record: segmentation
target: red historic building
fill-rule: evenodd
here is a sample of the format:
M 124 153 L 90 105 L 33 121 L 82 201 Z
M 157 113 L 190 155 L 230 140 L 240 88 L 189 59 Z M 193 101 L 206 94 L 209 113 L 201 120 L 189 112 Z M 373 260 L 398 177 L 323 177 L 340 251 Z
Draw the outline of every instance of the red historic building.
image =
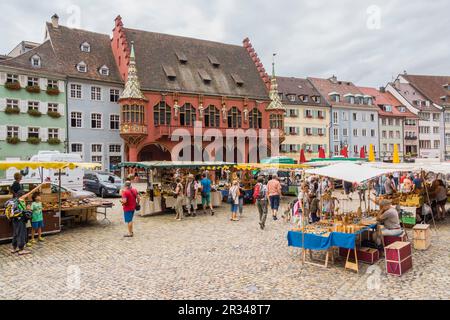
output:
M 178 141 L 172 141 L 173 135 L 182 129 L 184 133 L 194 134 L 194 124 L 202 126 L 195 131 L 212 135 L 211 140 L 221 139 L 225 145 L 226 138 L 220 138 L 218 132 L 225 136 L 228 129 L 243 129 L 245 148 L 211 148 L 210 142 L 188 138 L 191 151 L 191 160 L 203 160 L 193 157 L 196 153 L 206 161 L 218 160 L 231 161 L 224 155 L 228 152 L 233 155 L 233 162 L 256 160 L 248 155 L 250 151 L 262 149 L 261 144 L 266 145 L 270 151 L 270 136 L 275 133 L 281 135 L 280 140 L 284 138 L 283 127 L 285 110 L 279 98 L 275 78 L 270 79 L 249 40 L 245 39 L 242 46 L 231 45 L 209 41 L 149 32 L 125 28 L 119 15 L 115 21 L 115 27 L 113 31 L 112 48 L 119 71 L 125 83 L 125 89 L 120 99 L 121 111 L 121 135 L 126 143 L 126 156 L 128 161 L 171 160 L 171 153 L 184 156 L 188 155 L 188 147 L 181 152 L 175 151 Z M 238 144 L 237 139 L 229 138 L 234 141 Z M 219 130 L 214 133 L 211 129 Z

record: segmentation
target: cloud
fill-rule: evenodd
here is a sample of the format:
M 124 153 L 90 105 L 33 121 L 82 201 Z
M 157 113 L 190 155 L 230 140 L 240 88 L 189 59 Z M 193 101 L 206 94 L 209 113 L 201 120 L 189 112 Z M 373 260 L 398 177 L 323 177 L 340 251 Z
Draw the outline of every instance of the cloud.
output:
M 328 77 L 334 74 L 342 79 L 352 81 L 359 85 L 382 86 L 394 76 L 406 69 L 408 73 L 427 74 L 450 74 L 450 25 L 446 14 L 450 11 L 450 3 L 445 0 L 424 1 L 420 0 L 344 0 L 336 1 L 314 0 L 281 0 L 277 1 L 261 0 L 167 0 L 127 1 L 119 0 L 39 1 L 19 0 L 0 4 L 2 14 L 0 21 L 5 28 L 0 45 L 0 52 L 7 53 L 21 40 L 42 41 L 45 21 L 56 11 L 60 16 L 62 24 L 73 23 L 74 13 L 72 9 L 77 5 L 80 10 L 79 26 L 88 30 L 110 34 L 113 27 L 113 19 L 120 13 L 127 27 L 237 44 L 241 44 L 245 37 L 249 37 L 265 65 L 269 70 L 273 52 L 277 53 L 277 71 L 278 75 L 305 77 L 309 76 Z

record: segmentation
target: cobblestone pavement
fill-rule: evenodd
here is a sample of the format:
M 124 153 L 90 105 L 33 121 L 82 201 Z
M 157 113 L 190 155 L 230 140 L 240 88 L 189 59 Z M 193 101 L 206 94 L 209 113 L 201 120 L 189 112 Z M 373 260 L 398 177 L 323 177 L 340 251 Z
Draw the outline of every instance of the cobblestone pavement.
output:
M 135 237 L 130 239 L 122 238 L 125 231 L 118 205 L 111 215 L 112 224 L 105 226 L 99 223 L 73 228 L 54 236 L 48 236 L 45 244 L 34 246 L 32 256 L 19 257 L 9 253 L 10 245 L 0 245 L 0 299 L 214 299 L 450 299 L 450 224 L 440 224 L 438 233 L 433 232 L 432 247 L 424 252 L 413 251 L 413 269 L 400 278 L 385 275 L 383 260 L 373 267 L 361 264 L 362 270 L 359 275 L 343 269 L 341 261 L 327 269 L 301 264 L 299 250 L 287 247 L 286 234 L 289 227 L 285 222 L 268 220 L 266 231 L 259 230 L 256 209 L 246 205 L 244 215 L 240 222 L 229 222 L 228 205 L 224 205 L 214 216 L 200 216 L 177 222 L 172 214 L 136 219 Z

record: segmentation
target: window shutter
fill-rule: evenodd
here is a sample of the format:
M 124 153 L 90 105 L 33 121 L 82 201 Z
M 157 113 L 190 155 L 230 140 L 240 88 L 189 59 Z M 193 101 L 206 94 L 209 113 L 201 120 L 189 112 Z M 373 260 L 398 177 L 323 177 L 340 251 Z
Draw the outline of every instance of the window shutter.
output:
M 48 103 L 46 102 L 39 102 L 39 110 L 42 114 L 46 114 L 48 110 Z
M 307 129 L 305 126 L 303 129 L 303 133 L 306 137 L 307 133 Z
M 318 110 L 314 110 L 313 112 L 314 118 L 318 118 L 318 114 L 319 114 Z
M 40 139 L 44 142 L 48 140 L 48 128 L 41 128 L 43 127 L 39 128 L 39 135 Z
M 58 88 L 61 93 L 64 93 L 65 91 L 65 82 L 63 81 L 58 81 Z
M 0 111 L 4 111 L 6 107 L 6 98 L 0 98 Z
M 41 90 L 46 91 L 47 89 L 47 79 L 43 78 L 40 78 L 39 81 L 39 85 Z
M 27 77 L 24 75 L 19 75 L 19 81 L 22 88 L 26 87 L 27 85 Z
M 22 141 L 26 141 L 28 137 L 28 127 L 19 127 L 19 136 L 21 140 Z
M 63 104 L 58 104 L 58 111 L 63 117 L 65 114 L 65 105 Z
M 28 109 L 28 102 L 24 100 L 20 100 L 19 103 L 19 107 L 21 112 L 23 113 L 27 113 Z
M 59 138 L 62 142 L 66 141 L 66 129 L 64 128 L 59 128 Z
M 6 81 L 6 73 L 4 72 L 0 72 L 0 84 L 3 85 Z
M 6 140 L 7 134 L 7 127 L 5 125 L 1 125 L 0 128 L 0 141 Z
M 303 111 L 304 118 L 306 118 L 307 114 L 307 110 L 305 108 Z
M 318 135 L 318 129 L 317 128 L 313 128 L 313 134 L 314 136 Z

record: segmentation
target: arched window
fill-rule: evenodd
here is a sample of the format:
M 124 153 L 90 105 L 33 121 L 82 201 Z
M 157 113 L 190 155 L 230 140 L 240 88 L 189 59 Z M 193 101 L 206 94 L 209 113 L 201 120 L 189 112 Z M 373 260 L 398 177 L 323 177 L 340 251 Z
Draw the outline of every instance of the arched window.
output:
M 144 124 L 145 120 L 144 106 L 142 105 L 123 105 L 122 108 L 122 118 L 123 123 Z
M 283 116 L 279 114 L 271 114 L 270 117 L 270 128 L 273 129 L 283 129 Z
M 228 112 L 228 127 L 231 128 L 241 128 L 242 126 L 242 118 L 241 111 L 236 107 L 232 107 Z
M 196 120 L 196 111 L 194 107 L 189 103 L 185 103 L 180 109 L 179 113 L 180 125 L 183 126 L 189 126 L 193 125 Z
M 164 101 L 161 101 L 160 103 L 154 106 L 154 124 L 155 126 L 162 125 L 170 125 L 171 121 L 171 107 L 167 105 Z
M 220 111 L 214 105 L 210 105 L 205 109 L 204 114 L 204 125 L 205 127 L 209 127 L 218 128 L 220 125 Z
M 262 113 L 256 108 L 254 108 L 250 113 L 249 118 L 249 122 L 250 128 L 259 129 L 263 128 L 262 127 Z

